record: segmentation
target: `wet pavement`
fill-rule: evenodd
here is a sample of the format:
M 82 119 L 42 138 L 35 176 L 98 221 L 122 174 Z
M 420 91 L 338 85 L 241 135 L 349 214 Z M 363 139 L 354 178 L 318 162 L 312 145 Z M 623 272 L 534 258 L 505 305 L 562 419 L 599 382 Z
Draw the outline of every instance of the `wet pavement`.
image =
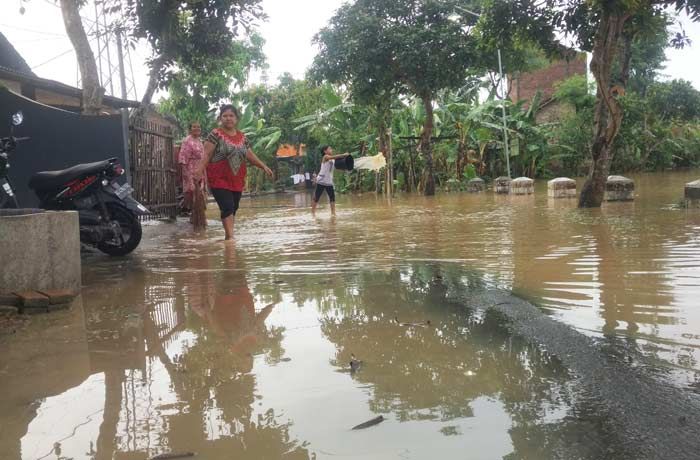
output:
M 401 196 L 389 203 L 372 195 L 341 197 L 335 220 L 322 208 L 314 219 L 306 210 L 308 196 L 301 194 L 244 200 L 234 245 L 224 245 L 216 223 L 204 234 L 194 235 L 185 222 L 146 225 L 144 243 L 131 258 L 116 259 L 91 254 L 84 256 L 84 294 L 71 310 L 33 317 L 0 333 L 0 459 L 146 459 L 161 452 L 195 452 L 197 459 L 359 458 L 592 459 L 662 458 L 674 436 L 660 436 L 667 428 L 684 437 L 695 428 L 700 313 L 694 300 L 700 292 L 700 215 L 674 206 L 692 173 L 637 176 L 638 200 L 580 212 L 570 200 L 550 202 L 540 188 L 536 197 L 451 194 L 430 198 Z M 496 289 L 512 289 L 550 314 L 512 322 L 525 307 L 509 311 Z M 612 390 L 635 384 L 649 400 L 625 406 L 630 397 Z M 657 427 L 662 450 L 653 448 L 655 419 L 658 414 L 674 418 Z M 363 430 L 350 429 L 379 415 L 386 420 Z M 684 458 L 692 441 L 673 454 L 673 458 Z M 363 364 L 351 373 L 352 356 Z M 558 324 L 574 326 L 558 333 Z

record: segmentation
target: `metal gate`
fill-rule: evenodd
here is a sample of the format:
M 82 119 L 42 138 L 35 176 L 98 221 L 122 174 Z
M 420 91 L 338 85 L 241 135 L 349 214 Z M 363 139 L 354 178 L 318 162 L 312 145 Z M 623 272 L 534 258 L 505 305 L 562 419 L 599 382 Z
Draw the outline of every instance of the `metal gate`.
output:
M 175 218 L 177 214 L 176 177 L 176 168 L 173 152 L 174 136 L 171 127 L 149 118 L 131 117 L 129 124 L 129 147 L 131 178 L 131 183 L 134 190 L 134 197 L 145 205 L 153 213 L 152 218 Z

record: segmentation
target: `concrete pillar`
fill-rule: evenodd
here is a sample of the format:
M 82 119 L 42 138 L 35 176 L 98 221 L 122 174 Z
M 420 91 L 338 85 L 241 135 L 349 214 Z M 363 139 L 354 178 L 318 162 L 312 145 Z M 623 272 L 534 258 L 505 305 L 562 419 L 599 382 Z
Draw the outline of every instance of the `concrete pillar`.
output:
M 687 207 L 700 208 L 700 179 L 693 181 L 685 184 L 684 195 Z
M 526 177 L 518 177 L 520 178 L 513 179 L 510 184 L 510 194 L 515 195 L 529 195 L 534 193 L 534 180 Z
M 485 183 L 483 179 L 477 177 L 472 179 L 468 181 L 467 186 L 467 191 L 470 193 L 476 193 L 483 192 L 485 189 Z
M 77 294 L 81 287 L 81 266 L 78 213 L 74 211 L 63 211 L 59 212 L 43 212 L 21 215 L 0 215 L 0 227 L 2 234 L 0 241 L 0 259 L 3 265 L 0 275 L 0 294 L 5 293 L 29 291 L 49 291 L 66 290 Z
M 548 181 L 548 196 L 551 198 L 575 198 L 577 194 L 576 185 L 576 181 L 572 179 L 565 177 L 560 177 Z
M 633 180 L 630 179 L 623 176 L 612 175 L 607 178 L 604 200 L 607 201 L 630 201 L 634 200 L 634 192 L 635 188 Z
M 494 192 L 498 194 L 509 194 L 511 180 L 509 177 L 501 176 L 494 179 Z

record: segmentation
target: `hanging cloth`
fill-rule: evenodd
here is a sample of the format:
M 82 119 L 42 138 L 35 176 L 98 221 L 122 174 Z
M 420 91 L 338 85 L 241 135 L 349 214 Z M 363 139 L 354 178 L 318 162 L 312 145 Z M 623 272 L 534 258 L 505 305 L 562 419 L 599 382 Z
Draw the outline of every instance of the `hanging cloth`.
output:
M 361 157 L 354 160 L 354 169 L 362 169 L 374 171 L 378 171 L 386 166 L 386 159 L 381 151 L 378 155 Z

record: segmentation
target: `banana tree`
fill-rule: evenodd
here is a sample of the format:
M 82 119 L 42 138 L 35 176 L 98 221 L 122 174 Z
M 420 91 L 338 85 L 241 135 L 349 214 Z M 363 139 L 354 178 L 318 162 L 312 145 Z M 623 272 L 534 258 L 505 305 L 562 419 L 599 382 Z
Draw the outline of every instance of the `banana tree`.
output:
M 238 127 L 246 136 L 250 142 L 253 150 L 259 158 L 267 164 L 276 164 L 275 160 L 275 156 L 282 132 L 279 127 L 271 126 L 266 126 L 266 121 L 262 118 L 257 118 L 252 107 L 249 105 L 242 108 Z M 265 183 L 264 175 L 256 169 L 248 177 L 248 189 L 255 192 L 260 191 Z

